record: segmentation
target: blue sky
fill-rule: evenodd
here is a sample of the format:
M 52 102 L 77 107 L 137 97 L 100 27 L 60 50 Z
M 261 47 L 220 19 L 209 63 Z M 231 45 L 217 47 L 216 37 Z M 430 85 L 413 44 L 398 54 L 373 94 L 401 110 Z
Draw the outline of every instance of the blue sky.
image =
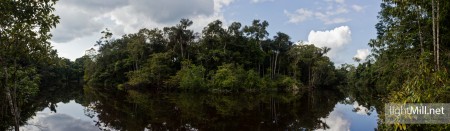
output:
M 302 41 L 306 44 L 314 44 L 317 46 L 325 46 L 333 48 L 328 55 L 337 65 L 344 63 L 356 63 L 351 59 L 356 56 L 362 58 L 368 55 L 370 50 L 367 44 L 370 39 L 376 37 L 376 31 L 374 26 L 377 22 L 377 15 L 380 9 L 380 1 L 368 0 L 254 0 L 186 0 L 182 1 L 170 0 L 153 0 L 149 1 L 137 0 L 62 0 L 55 5 L 56 13 L 61 17 L 60 24 L 51 32 L 54 36 L 52 39 L 52 45 L 57 49 L 60 56 L 73 60 L 84 55 L 84 51 L 92 47 L 101 35 L 100 32 L 106 28 L 111 29 L 112 33 L 118 37 L 126 33 L 134 33 L 141 28 L 161 28 L 165 26 L 171 26 L 177 23 L 182 18 L 188 18 L 194 21 L 194 25 L 190 28 L 200 33 L 205 25 L 214 20 L 218 19 L 224 22 L 225 26 L 235 21 L 240 22 L 244 25 L 250 25 L 253 19 L 265 20 L 269 22 L 268 32 L 270 33 L 270 39 L 277 32 L 284 32 L 291 36 L 293 42 Z

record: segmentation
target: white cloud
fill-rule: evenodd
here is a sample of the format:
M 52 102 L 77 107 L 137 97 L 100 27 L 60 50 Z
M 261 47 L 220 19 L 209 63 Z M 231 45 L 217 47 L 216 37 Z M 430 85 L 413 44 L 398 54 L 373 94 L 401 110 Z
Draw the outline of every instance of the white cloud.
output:
M 325 11 L 313 11 L 302 8 L 301 8 L 297 10 L 293 13 L 291 13 L 286 10 L 284 10 L 284 14 L 289 18 L 289 23 L 300 23 L 310 18 L 315 18 L 320 20 L 325 24 L 336 24 L 345 23 L 349 21 L 350 21 L 350 19 L 341 17 L 338 15 L 350 13 L 349 12 L 349 10 L 344 6 L 340 6 L 337 8 L 335 10 L 333 6 L 331 6 Z
M 370 53 L 371 52 L 367 49 L 358 49 L 356 55 L 353 57 L 363 60 L 367 59 L 366 58 Z
M 173 25 L 179 22 L 180 19 L 184 18 L 188 18 L 194 21 L 194 27 L 198 23 L 195 21 L 200 21 L 200 24 L 205 24 L 217 19 L 224 20 L 222 12 L 222 8 L 233 2 L 235 0 L 187 0 L 175 2 L 171 0 L 154 0 L 150 1 L 132 0 L 114 0 L 111 2 L 99 2 L 83 0 L 78 1 L 74 0 L 68 0 L 66 1 L 58 2 L 56 6 L 56 13 L 62 18 L 61 22 L 53 32 L 55 37 L 52 41 L 61 42 L 66 42 L 82 36 L 91 35 L 88 33 L 98 33 L 106 27 L 113 28 L 112 30 L 120 33 L 118 35 L 122 35 L 121 33 L 131 33 L 145 27 L 150 28 Z M 82 35 L 74 35 L 68 36 L 64 34 L 84 34 Z M 202 22 L 206 20 L 207 22 Z
M 314 14 L 317 19 L 319 19 L 325 23 L 323 24 L 335 24 L 344 23 L 350 21 L 350 19 L 346 18 L 339 18 L 341 17 L 335 18 L 329 18 L 332 16 L 336 14 L 337 13 L 330 12 L 324 13 L 326 14 L 318 12 Z
M 21 128 L 28 131 L 39 131 L 43 130 L 58 131 L 94 131 L 99 130 L 99 128 L 95 126 L 94 125 L 94 124 L 88 121 L 84 121 L 79 119 L 74 118 L 68 115 L 62 114 L 37 113 L 35 117 L 34 118 L 27 121 L 28 124 Z
M 334 110 L 336 111 L 332 111 L 327 118 L 321 118 L 322 121 L 326 123 L 329 127 L 330 128 L 323 130 L 325 129 L 318 129 L 315 131 L 349 131 L 350 129 L 350 122 L 344 118 L 344 116 L 342 112 L 338 111 Z
M 112 11 L 105 16 L 115 23 L 113 31 L 116 31 L 126 33 L 130 33 L 135 32 L 140 29 L 145 27 L 150 28 L 170 26 L 178 23 L 180 19 L 185 18 L 191 19 L 194 23 L 193 28 L 204 26 L 208 23 L 212 21 L 217 19 L 224 20 L 222 12 L 222 8 L 228 5 L 234 1 L 232 0 L 189 0 L 181 2 L 176 2 L 164 0 L 150 1 L 130 0 L 130 4 Z
M 170 26 L 177 24 L 181 18 L 186 18 L 191 19 L 194 23 L 191 28 L 198 32 L 202 30 L 208 23 L 218 19 L 224 22 L 224 26 L 227 23 L 223 15 L 223 8 L 235 1 L 233 0 L 187 0 L 174 2 L 174 0 L 153 0 L 149 1 L 135 0 L 111 0 L 107 2 L 102 1 L 80 0 L 66 0 L 58 2 L 55 7 L 57 13 L 61 18 L 60 22 L 55 29 L 52 30 L 53 37 L 51 41 L 54 47 L 68 47 L 61 44 L 73 43 L 78 39 L 82 39 L 86 41 L 85 43 L 75 43 L 85 45 L 70 49 L 81 53 L 70 53 L 67 57 L 72 59 L 79 57 L 86 49 L 81 47 L 91 47 L 98 38 L 90 39 L 89 41 L 84 39 L 91 36 L 98 35 L 105 28 L 109 28 L 115 36 L 120 36 L 126 33 L 133 33 L 142 28 L 152 28 Z
M 335 28 L 333 30 L 319 31 L 315 31 L 313 30 L 309 33 L 308 38 L 308 42 L 306 43 L 317 45 L 315 46 L 322 47 L 327 47 L 331 48 L 330 52 L 326 54 L 332 59 L 337 59 L 338 56 L 335 54 L 340 54 L 342 50 L 342 47 L 350 43 L 351 41 L 351 31 L 349 27 L 347 26 L 342 26 Z
M 153 0 L 149 1 L 135 0 L 130 0 L 130 4 L 128 6 L 128 10 L 127 15 L 131 15 L 136 14 L 145 16 L 158 23 L 165 23 L 176 22 L 182 18 L 186 18 L 198 15 L 204 15 L 208 16 L 214 14 L 214 2 L 210 0 L 185 0 L 181 1 L 165 0 Z
M 60 24 L 57 25 L 57 28 L 53 29 L 51 33 L 52 33 L 54 37 L 53 36 L 52 41 L 57 42 L 68 42 L 73 40 L 74 39 L 85 36 L 88 36 L 104 27 L 101 23 L 94 19 L 95 18 L 97 14 L 90 12 L 86 10 L 81 10 L 81 8 L 75 6 L 71 6 L 62 4 L 58 4 L 54 7 L 56 8 L 56 12 L 55 13 L 60 16 Z
M 306 9 L 301 8 L 297 10 L 296 9 L 295 13 L 291 13 L 286 10 L 284 10 L 285 16 L 286 14 L 289 18 L 289 22 L 292 23 L 299 23 L 304 21 L 313 16 L 313 12 Z
M 352 9 L 357 12 L 360 12 L 364 10 L 364 7 L 359 5 L 352 5 Z

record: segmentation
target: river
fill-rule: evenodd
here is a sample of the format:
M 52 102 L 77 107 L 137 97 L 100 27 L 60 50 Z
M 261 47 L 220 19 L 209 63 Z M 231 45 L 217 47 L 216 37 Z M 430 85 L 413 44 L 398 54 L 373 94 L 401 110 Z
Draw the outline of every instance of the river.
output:
M 129 90 L 125 91 L 109 90 L 101 88 L 84 87 L 66 87 L 64 88 L 56 88 L 49 91 L 43 91 L 39 93 L 41 99 L 36 99 L 31 106 L 36 108 L 22 110 L 23 116 L 21 130 L 39 131 L 43 130 L 56 131 L 72 131 L 119 130 L 128 130 L 132 131 L 145 130 L 319 130 L 338 130 L 373 130 L 377 128 L 378 115 L 375 106 L 371 106 L 366 102 L 360 105 L 356 99 L 335 90 L 323 90 L 303 91 L 292 93 L 266 92 L 252 93 L 231 93 L 227 94 L 217 93 L 179 92 L 153 91 L 143 91 Z

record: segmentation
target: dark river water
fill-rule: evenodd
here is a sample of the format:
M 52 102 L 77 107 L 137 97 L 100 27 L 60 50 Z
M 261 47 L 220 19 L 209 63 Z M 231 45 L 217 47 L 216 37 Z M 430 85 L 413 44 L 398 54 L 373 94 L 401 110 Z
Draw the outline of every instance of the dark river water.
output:
M 165 92 L 157 91 L 137 91 L 133 90 L 123 91 L 118 91 L 86 87 L 71 87 L 70 89 L 58 88 L 52 90 L 40 92 L 41 97 L 37 99 L 30 105 L 36 108 L 22 109 L 23 124 L 20 130 L 41 131 L 70 131 L 123 130 L 137 131 L 144 130 L 330 130 L 335 131 L 358 130 L 373 130 L 377 128 L 378 115 L 375 107 L 365 102 L 359 102 L 354 98 L 338 91 L 320 90 L 289 93 L 266 92 L 262 93 L 234 93 L 230 94 L 210 93 Z

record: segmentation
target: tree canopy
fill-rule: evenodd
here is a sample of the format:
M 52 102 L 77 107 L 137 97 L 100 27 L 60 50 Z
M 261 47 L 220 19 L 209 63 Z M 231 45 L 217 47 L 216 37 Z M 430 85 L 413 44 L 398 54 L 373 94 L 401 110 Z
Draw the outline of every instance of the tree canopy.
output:
M 377 37 L 371 40 L 368 44 L 372 49 L 372 54 L 355 68 L 348 68 L 348 73 L 347 78 L 349 85 L 355 88 L 370 88 L 368 90 L 378 93 L 378 97 L 385 103 L 436 103 L 440 102 L 445 103 L 450 100 L 448 95 L 450 82 L 449 76 L 450 58 L 449 44 L 446 44 L 449 38 L 449 32 L 448 21 L 449 15 L 448 10 L 450 2 L 438 0 L 425 1 L 417 0 L 404 1 L 392 0 L 384 0 L 381 5 L 381 10 L 378 17 L 379 21 L 375 26 L 377 30 Z M 407 129 L 405 127 L 418 130 L 448 130 L 448 126 L 424 125 L 404 125 L 396 124 L 396 126 L 384 125 L 379 126 L 381 130 Z M 381 110 L 379 114 L 384 114 Z
M 270 88 L 283 90 L 288 89 L 330 87 L 337 83 L 335 66 L 325 54 L 331 49 L 327 47 L 319 48 L 311 44 L 294 44 L 290 40 L 290 36 L 279 31 L 272 39 L 267 38 L 268 34 L 266 29 L 269 25 L 267 21 L 254 20 L 252 25 L 242 27 L 241 23 L 235 22 L 225 28 L 222 22 L 217 20 L 208 24 L 201 33 L 196 33 L 188 28 L 193 22 L 187 19 L 182 19 L 179 24 L 171 27 L 165 27 L 161 30 L 156 28 L 150 30 L 145 28 L 136 33 L 123 35 L 122 37 L 114 39 L 110 38 L 112 33 L 107 30 L 103 32 L 105 36 L 101 38 L 97 44 L 99 48 L 98 52 L 87 64 L 85 78 L 87 83 L 106 86 L 115 86 L 121 89 L 128 88 L 173 89 L 211 90 L 216 89 L 229 91 L 252 90 L 266 89 Z

